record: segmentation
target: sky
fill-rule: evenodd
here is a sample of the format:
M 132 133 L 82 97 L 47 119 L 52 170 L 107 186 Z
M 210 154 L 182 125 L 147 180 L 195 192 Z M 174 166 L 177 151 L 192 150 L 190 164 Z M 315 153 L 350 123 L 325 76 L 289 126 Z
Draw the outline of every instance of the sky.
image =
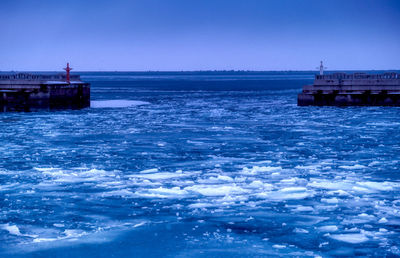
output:
M 0 71 L 60 71 L 68 61 L 75 70 L 86 71 L 150 71 L 229 70 L 314 70 L 322 59 L 329 70 L 369 70 L 400 69 L 400 0 L 394 0 L 124 0 L 0 0 Z

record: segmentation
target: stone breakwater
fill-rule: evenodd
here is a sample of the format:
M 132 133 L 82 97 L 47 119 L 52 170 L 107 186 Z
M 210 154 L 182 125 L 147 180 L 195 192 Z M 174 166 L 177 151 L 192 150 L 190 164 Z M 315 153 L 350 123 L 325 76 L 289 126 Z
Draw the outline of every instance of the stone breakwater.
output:
M 313 85 L 308 85 L 304 86 L 302 92 L 298 96 L 298 106 L 400 106 L 400 74 L 396 73 L 391 73 L 377 74 L 373 75 L 360 73 L 351 74 L 339 73 L 327 75 L 316 75 Z
M 69 83 L 66 79 L 65 75 L 39 75 L 33 74 L 19 73 L 15 74 L 0 75 L 0 111 L 30 111 L 36 109 L 60 109 L 71 108 L 76 109 L 88 107 L 90 106 L 90 83 L 82 82 L 79 75 L 71 75 Z

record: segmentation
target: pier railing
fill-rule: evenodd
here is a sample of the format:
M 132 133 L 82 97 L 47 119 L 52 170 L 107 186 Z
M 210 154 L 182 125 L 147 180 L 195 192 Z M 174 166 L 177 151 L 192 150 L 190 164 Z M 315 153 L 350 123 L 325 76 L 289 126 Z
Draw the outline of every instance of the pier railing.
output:
M 44 75 L 33 74 L 25 73 L 17 73 L 15 74 L 0 74 L 0 80 L 6 81 L 11 80 L 21 80 L 40 81 L 66 81 L 66 75 L 64 74 Z M 80 75 L 71 75 L 69 80 L 80 81 Z
M 316 74 L 315 79 L 320 80 L 324 80 L 347 79 L 345 80 L 364 79 L 374 80 L 385 79 L 400 79 L 400 74 L 398 73 L 392 73 L 374 74 L 356 73 L 352 74 L 340 73 L 335 73 L 333 74 L 321 75 L 317 75 Z

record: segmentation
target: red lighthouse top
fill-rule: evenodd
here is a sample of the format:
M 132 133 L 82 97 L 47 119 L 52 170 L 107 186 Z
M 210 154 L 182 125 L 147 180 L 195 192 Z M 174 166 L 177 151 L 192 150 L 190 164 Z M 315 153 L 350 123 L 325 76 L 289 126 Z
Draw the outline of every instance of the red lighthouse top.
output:
M 70 71 L 73 69 L 69 67 L 69 63 L 67 63 L 67 67 L 62 69 L 66 70 L 66 80 L 69 85 L 70 83 Z

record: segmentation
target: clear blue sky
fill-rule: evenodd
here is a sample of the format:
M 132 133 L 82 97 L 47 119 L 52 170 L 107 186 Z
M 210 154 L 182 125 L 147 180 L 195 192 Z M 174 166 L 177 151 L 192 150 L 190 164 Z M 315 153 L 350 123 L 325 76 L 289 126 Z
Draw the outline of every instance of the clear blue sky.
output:
M 0 70 L 60 70 L 68 60 L 76 70 L 215 70 L 230 69 L 261 70 L 311 70 L 318 66 L 320 60 L 324 60 L 329 69 L 400 69 L 400 0 L 210 0 L 8 0 L 0 0 Z

